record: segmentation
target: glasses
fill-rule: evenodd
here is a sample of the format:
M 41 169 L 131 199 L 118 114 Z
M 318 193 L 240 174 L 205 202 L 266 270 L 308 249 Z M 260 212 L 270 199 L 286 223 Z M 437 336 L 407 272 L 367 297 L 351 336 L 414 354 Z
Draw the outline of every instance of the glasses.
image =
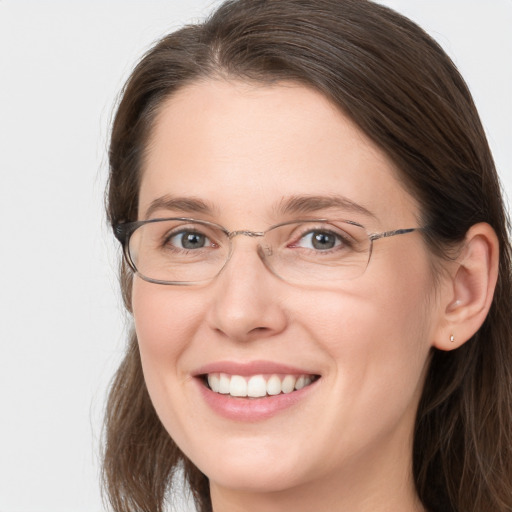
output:
M 374 241 L 413 232 L 424 228 L 401 229 L 379 233 L 368 233 L 362 225 L 348 220 L 298 220 L 277 224 L 262 232 L 239 230 L 231 232 L 216 223 L 181 217 L 177 218 L 163 218 L 119 224 L 114 227 L 114 235 L 122 243 L 125 259 L 133 271 L 143 279 L 152 283 L 170 285 L 192 285 L 207 282 L 216 277 L 226 265 L 233 252 L 233 239 L 238 236 L 258 238 L 257 253 L 267 268 L 278 277 L 292 284 L 326 286 L 345 280 L 351 280 L 361 276 L 369 264 Z

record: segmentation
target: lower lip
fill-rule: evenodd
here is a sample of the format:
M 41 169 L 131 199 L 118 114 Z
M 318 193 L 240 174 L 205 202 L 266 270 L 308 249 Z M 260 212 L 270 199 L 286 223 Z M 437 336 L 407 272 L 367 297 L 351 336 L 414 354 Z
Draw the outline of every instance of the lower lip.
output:
M 305 399 L 308 394 L 315 388 L 318 383 L 319 379 L 304 388 L 289 393 L 263 397 L 259 398 L 240 398 L 229 395 L 217 393 L 208 388 L 201 379 L 197 379 L 201 393 L 204 399 L 214 412 L 230 420 L 246 422 L 253 422 L 267 419 L 285 410 L 294 406 L 299 402 Z

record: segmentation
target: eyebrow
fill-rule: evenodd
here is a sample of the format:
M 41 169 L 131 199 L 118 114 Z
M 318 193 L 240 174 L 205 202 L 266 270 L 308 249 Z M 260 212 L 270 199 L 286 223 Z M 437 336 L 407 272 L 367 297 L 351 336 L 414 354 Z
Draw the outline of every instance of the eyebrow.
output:
M 356 213 L 364 215 L 371 218 L 377 218 L 374 214 L 366 208 L 359 204 L 343 196 L 337 195 L 296 195 L 282 199 L 274 210 L 277 216 L 281 216 L 303 214 L 309 214 L 323 210 L 334 209 L 341 210 L 345 213 Z M 167 210 L 174 211 L 186 214 L 197 213 L 212 215 L 217 212 L 217 208 L 201 199 L 193 197 L 177 197 L 169 195 L 165 195 L 152 201 L 145 213 L 145 218 L 148 219 L 156 210 Z
M 169 210 L 188 214 L 193 213 L 212 214 L 217 210 L 213 206 L 198 198 L 190 197 L 177 197 L 169 195 L 165 195 L 152 201 L 145 213 L 145 219 L 148 219 L 156 210 Z
M 277 212 L 282 215 L 297 214 L 306 214 L 329 209 L 337 209 L 349 213 L 358 213 L 375 219 L 377 217 L 371 211 L 359 204 L 343 196 L 337 195 L 330 195 L 326 196 L 320 195 L 310 195 L 298 196 L 294 195 L 281 201 L 277 208 Z

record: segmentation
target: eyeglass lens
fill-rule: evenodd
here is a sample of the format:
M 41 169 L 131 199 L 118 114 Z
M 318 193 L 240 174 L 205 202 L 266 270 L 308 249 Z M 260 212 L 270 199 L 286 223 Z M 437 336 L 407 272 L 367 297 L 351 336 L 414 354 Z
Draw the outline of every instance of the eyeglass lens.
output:
M 270 229 L 263 234 L 259 232 L 252 244 L 257 244 L 260 256 L 269 270 L 286 281 L 301 284 L 327 284 L 335 281 L 353 279 L 361 275 L 367 267 L 371 250 L 371 241 L 364 228 L 356 224 L 345 221 L 301 221 L 281 224 Z M 212 279 L 220 272 L 229 259 L 237 236 L 248 232 L 236 232 L 233 237 L 222 227 L 212 223 L 179 219 L 166 219 L 141 225 L 131 235 L 128 248 L 129 257 L 135 269 L 144 279 L 165 283 L 198 283 Z

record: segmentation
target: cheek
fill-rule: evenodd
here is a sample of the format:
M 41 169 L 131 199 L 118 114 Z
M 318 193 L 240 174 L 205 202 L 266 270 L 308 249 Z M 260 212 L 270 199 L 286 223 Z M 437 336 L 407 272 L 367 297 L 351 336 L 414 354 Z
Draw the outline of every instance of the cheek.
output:
M 204 303 L 188 290 L 175 287 L 157 286 L 135 277 L 133 287 L 132 302 L 134 319 L 145 382 L 154 407 L 162 423 L 179 446 L 190 446 L 190 436 L 194 436 L 195 428 L 191 428 L 191 424 L 201 424 L 201 419 L 193 420 L 196 413 L 187 401 L 184 393 L 175 391 L 186 388 L 190 377 L 185 371 L 182 362 L 187 353 L 192 351 L 193 340 L 203 317 L 201 309 Z
M 309 332 L 309 336 L 328 352 L 340 386 L 349 388 L 355 407 L 371 402 L 380 407 L 394 397 L 399 407 L 409 402 L 422 386 L 425 370 L 429 356 L 436 316 L 436 304 L 429 262 L 426 258 L 416 258 L 404 251 L 404 256 L 396 255 L 394 259 L 384 256 L 375 259 L 365 275 L 357 282 L 348 283 L 343 292 L 319 293 L 309 303 L 297 304 L 297 309 L 303 311 L 301 322 Z
M 396 328 L 400 330 L 406 339 L 408 345 L 423 342 L 425 337 L 429 337 L 431 328 L 436 324 L 436 298 L 434 284 L 434 278 L 431 268 L 430 256 L 426 250 L 422 250 L 422 243 L 418 240 L 411 239 L 413 234 L 388 240 L 382 240 L 380 246 L 376 243 L 375 251 L 366 276 L 365 286 L 367 297 L 371 297 L 371 302 L 376 314 L 380 316 L 382 328 L 386 331 Z
M 134 319 L 144 373 L 148 388 L 155 387 L 159 379 L 162 385 L 168 378 L 179 377 L 176 363 L 187 348 L 198 325 L 200 315 L 197 302 L 191 303 L 185 299 L 187 295 L 178 289 L 155 285 L 136 278 L 133 284 L 132 302 Z
M 430 349 L 430 326 L 428 322 L 428 309 L 423 296 L 395 290 L 393 294 L 374 295 L 371 301 L 359 294 L 317 297 L 312 307 L 302 309 L 301 322 L 311 339 L 315 340 L 330 356 L 334 365 L 346 375 L 359 380 L 366 378 L 376 380 L 385 375 L 408 375 L 412 372 L 412 377 L 421 373 Z

